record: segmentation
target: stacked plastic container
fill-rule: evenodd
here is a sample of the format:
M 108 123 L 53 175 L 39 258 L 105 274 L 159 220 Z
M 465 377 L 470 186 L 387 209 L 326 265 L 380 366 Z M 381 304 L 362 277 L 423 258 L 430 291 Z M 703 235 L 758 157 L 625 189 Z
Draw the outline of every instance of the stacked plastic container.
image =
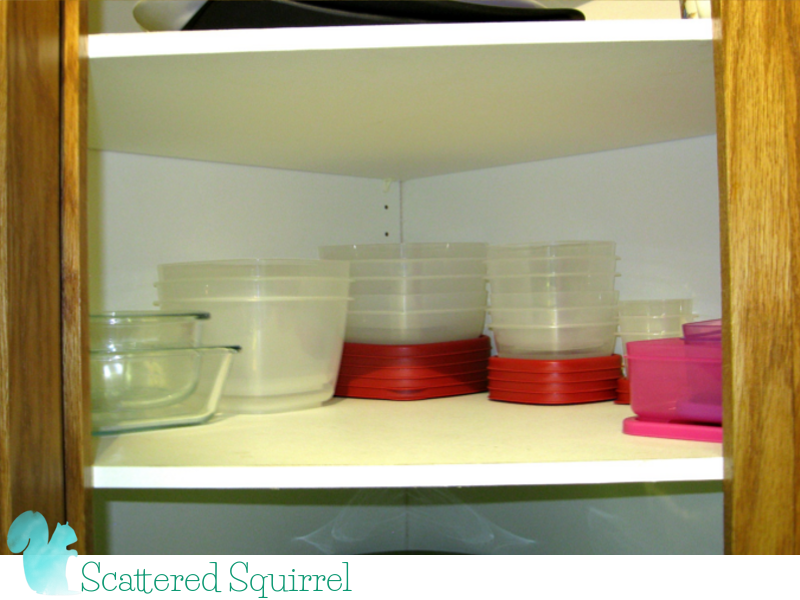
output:
M 559 242 L 489 246 L 487 263 L 487 277 L 490 289 L 489 316 L 498 356 L 490 365 L 490 398 L 510 401 L 509 372 L 515 370 L 518 381 L 513 390 L 521 403 L 566 404 L 614 399 L 619 370 L 619 357 L 613 358 L 616 376 L 591 384 L 582 373 L 565 378 L 563 374 L 607 369 L 615 347 L 618 318 L 618 294 L 615 289 L 617 256 L 615 243 L 606 241 L 567 241 Z M 562 383 L 555 387 L 551 376 L 546 387 L 540 377 L 531 378 L 527 373 L 561 373 Z M 499 379 L 492 368 L 505 373 L 505 381 Z
M 289 411 L 318 406 L 333 396 L 343 346 L 350 284 L 348 263 L 339 261 L 284 259 L 246 259 L 170 264 L 158 266 L 158 303 L 163 311 L 200 310 L 212 314 L 204 333 L 209 343 L 225 341 L 243 347 L 233 364 L 220 403 L 220 411 L 228 413 L 265 413 Z
M 202 327 L 210 317 L 207 313 L 146 311 L 136 312 L 126 311 L 90 315 L 90 337 L 91 341 L 90 364 L 93 433 L 110 434 L 128 431 L 198 424 L 207 421 L 216 411 L 222 387 L 238 347 L 202 345 Z
M 352 278 L 351 293 L 353 299 L 348 310 L 343 359 L 336 395 L 397 400 L 421 399 L 485 391 L 489 340 L 481 337 L 485 323 L 487 297 L 485 275 L 486 243 L 409 243 L 405 244 L 375 244 L 320 247 L 320 258 L 348 261 Z
M 720 442 L 722 438 L 722 369 L 721 320 L 687 323 L 683 327 L 683 338 L 669 338 L 628 342 L 627 355 L 631 395 L 631 408 L 637 416 L 624 420 L 623 432 L 633 435 Z

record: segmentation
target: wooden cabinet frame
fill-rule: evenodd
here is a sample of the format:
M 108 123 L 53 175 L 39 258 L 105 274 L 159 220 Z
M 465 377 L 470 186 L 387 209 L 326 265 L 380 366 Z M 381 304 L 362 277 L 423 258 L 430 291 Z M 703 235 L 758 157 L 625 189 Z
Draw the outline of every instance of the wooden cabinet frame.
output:
M 53 524 L 68 520 L 78 534 L 80 553 L 90 552 L 91 528 L 90 480 L 91 444 L 89 435 L 86 256 L 86 1 L 68 0 L 57 2 L 0 1 L 0 71 L 0 163 L 3 171 L 0 186 L 0 531 L 6 531 L 14 514 L 32 508 L 44 512 Z M 714 0 L 715 62 L 717 87 L 724 334 L 725 516 L 727 553 L 794 553 L 800 550 L 798 432 L 796 399 L 800 382 L 800 314 L 793 305 L 800 291 L 800 216 L 798 192 L 800 57 L 794 35 L 800 28 L 799 3 L 768 0 Z

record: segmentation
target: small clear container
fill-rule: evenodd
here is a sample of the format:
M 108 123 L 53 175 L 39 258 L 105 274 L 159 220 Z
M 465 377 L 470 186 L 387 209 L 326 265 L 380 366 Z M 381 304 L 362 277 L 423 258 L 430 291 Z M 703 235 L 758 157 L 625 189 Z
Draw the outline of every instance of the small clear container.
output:
M 322 297 L 347 296 L 350 288 L 350 280 L 345 278 L 278 277 L 270 278 L 247 278 L 204 280 L 179 280 L 156 282 L 156 286 L 159 300 L 164 301 L 195 299 L 216 300 L 253 300 L 275 298 L 304 297 Z
M 489 277 L 521 275 L 538 275 L 599 272 L 615 272 L 617 264 L 617 256 L 558 256 L 554 257 L 509 259 L 492 259 L 486 261 L 486 270 Z
M 627 300 L 619 302 L 619 308 L 620 316 L 657 316 L 680 315 L 692 315 L 692 299 L 671 299 L 669 300 Z
M 505 358 L 525 358 L 541 360 L 553 360 L 587 358 L 612 355 L 615 346 L 617 322 L 613 322 L 553 327 L 519 326 L 490 326 L 496 343 L 498 356 Z
M 615 304 L 610 306 L 567 308 L 547 309 L 530 308 L 526 309 L 499 309 L 493 308 L 488 310 L 493 325 L 502 326 L 552 326 L 579 325 L 614 321 L 617 317 L 617 308 Z
M 110 352 L 94 351 L 90 353 L 92 428 L 94 433 L 99 434 L 197 424 L 206 421 L 215 413 L 222 389 L 234 355 L 240 350 L 236 347 L 199 347 L 188 348 L 137 350 Z
M 613 291 L 617 274 L 613 272 L 607 273 L 583 273 L 556 275 L 505 276 L 489 278 L 489 283 L 492 294 L 519 293 L 568 292 L 584 292 Z
M 616 243 L 611 241 L 558 241 L 554 242 L 539 242 L 520 244 L 501 245 L 489 246 L 487 255 L 489 259 L 513 259 L 528 258 L 561 257 L 595 256 L 616 257 Z
M 474 293 L 484 292 L 486 288 L 486 281 L 484 276 L 445 276 L 441 277 L 371 278 L 353 280 L 350 286 L 351 295 L 356 298 L 366 295 L 416 295 L 439 294 Z
M 388 311 L 409 312 L 431 310 L 445 310 L 472 309 L 478 308 L 485 309 L 487 300 L 487 293 L 485 290 L 480 292 L 446 294 L 409 294 L 387 295 L 364 295 L 356 297 L 351 301 L 349 311 Z
M 360 244 L 329 246 L 323 246 L 319 248 L 319 254 L 322 259 L 329 260 L 346 260 L 350 261 L 400 259 L 486 259 L 488 245 L 484 243 L 469 243 L 414 243 Z
M 467 275 L 479 276 L 486 274 L 486 267 L 484 261 L 480 259 L 468 259 L 456 258 L 454 259 L 397 259 L 356 261 L 351 262 L 351 275 L 356 278 L 381 277 L 413 277 Z
M 617 304 L 619 296 L 619 291 L 600 291 L 598 292 L 555 292 L 533 293 L 492 293 L 490 299 L 491 308 L 503 309 L 522 308 L 571 308 L 605 306 Z
M 377 311 L 348 313 L 345 338 L 348 343 L 381 344 L 426 344 L 473 339 L 479 337 L 483 332 L 486 313 L 483 307 L 475 309 L 418 311 L 412 312 Z
M 143 349 L 176 348 L 199 346 L 201 340 L 201 324 L 210 317 L 209 313 L 203 312 L 124 311 L 91 314 L 89 320 L 91 350 L 119 351 Z
M 683 325 L 694 321 L 694 315 L 689 314 L 685 315 L 676 315 L 647 317 L 631 316 L 619 316 L 619 328 L 621 333 L 634 332 L 661 334 L 677 331 L 680 332 Z
M 349 264 L 342 261 L 291 259 L 235 259 L 231 260 L 220 260 L 162 264 L 157 267 L 159 281 L 195 279 L 214 279 L 268 277 L 345 278 L 349 277 Z

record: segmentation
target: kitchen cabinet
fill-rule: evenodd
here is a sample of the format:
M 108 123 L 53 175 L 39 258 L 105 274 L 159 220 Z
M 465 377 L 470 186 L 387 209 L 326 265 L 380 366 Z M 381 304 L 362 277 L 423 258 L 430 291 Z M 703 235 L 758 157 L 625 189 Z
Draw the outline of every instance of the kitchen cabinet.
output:
M 769 138 L 773 122 L 797 123 L 789 96 L 759 93 L 762 80 L 738 71 L 776 48 L 783 38 L 763 35 L 767 24 L 782 33 L 798 25 L 795 8 L 722 0 L 722 37 L 715 42 L 710 21 L 617 22 L 435 26 L 293 32 L 207 32 L 97 36 L 89 40 L 88 138 L 76 148 L 92 147 L 93 167 L 82 194 L 114 198 L 98 211 L 77 211 L 77 228 L 66 231 L 65 240 L 78 243 L 79 276 L 95 272 L 93 299 L 142 309 L 151 298 L 155 263 L 176 259 L 207 258 L 204 253 L 256 251 L 263 255 L 311 255 L 316 244 L 379 241 L 431 241 L 443 233 L 435 224 L 449 222 L 446 232 L 456 242 L 483 232 L 492 244 L 525 231 L 505 224 L 540 215 L 531 231 L 628 232 L 619 241 L 634 274 L 673 290 L 680 272 L 704 291 L 699 300 L 708 312 L 719 307 L 716 246 L 721 246 L 722 306 L 726 321 L 724 472 L 720 447 L 625 438 L 617 430 L 625 407 L 589 405 L 541 415 L 517 406 L 488 403 L 482 395 L 407 406 L 344 399 L 324 409 L 270 417 L 235 417 L 201 427 L 96 440 L 94 454 L 83 452 L 86 436 L 75 426 L 66 437 L 89 468 L 65 479 L 97 487 L 326 488 L 584 484 L 725 479 L 728 550 L 735 552 L 794 552 L 795 499 L 791 328 L 773 328 L 775 314 L 791 319 L 791 257 L 795 247 L 789 209 L 797 149 L 784 138 Z M 689 193 L 696 173 L 705 197 L 710 189 L 700 170 L 716 163 L 712 133 L 719 132 L 721 231 L 705 206 L 694 213 L 691 198 L 678 200 L 665 231 L 690 230 L 694 246 L 660 240 L 643 253 L 673 192 Z M 87 293 L 80 287 L 66 295 L 65 307 L 83 301 L 67 339 L 83 348 Z M 603 203 L 613 203 L 610 180 L 628 184 L 612 226 Z M 761 75 L 795 85 L 796 72 L 782 72 L 773 60 Z M 86 418 L 85 396 L 67 394 L 64 405 Z M 84 384 L 86 352 L 64 370 Z M 776 105 L 767 114 L 751 108 L 766 97 Z M 626 177 L 625 163 L 648 173 L 641 179 Z M 666 249 L 675 262 L 665 267 L 655 256 Z M 790 42 L 785 40 L 784 63 L 791 68 Z M 424 411 L 421 427 L 408 409 Z M 100 223 L 81 221 L 93 213 Z

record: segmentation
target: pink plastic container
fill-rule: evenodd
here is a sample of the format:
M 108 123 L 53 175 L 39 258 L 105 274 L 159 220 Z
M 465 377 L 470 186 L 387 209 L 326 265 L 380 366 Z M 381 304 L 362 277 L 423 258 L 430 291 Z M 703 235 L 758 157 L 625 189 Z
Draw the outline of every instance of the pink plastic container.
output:
M 721 319 L 717 319 L 688 323 L 682 325 L 684 337 L 687 343 L 708 342 L 713 342 L 720 343 L 722 331 Z
M 631 408 L 639 418 L 646 421 L 720 424 L 722 420 L 722 351 L 720 343 L 687 343 L 682 337 L 630 342 L 627 346 L 628 376 L 630 383 Z

